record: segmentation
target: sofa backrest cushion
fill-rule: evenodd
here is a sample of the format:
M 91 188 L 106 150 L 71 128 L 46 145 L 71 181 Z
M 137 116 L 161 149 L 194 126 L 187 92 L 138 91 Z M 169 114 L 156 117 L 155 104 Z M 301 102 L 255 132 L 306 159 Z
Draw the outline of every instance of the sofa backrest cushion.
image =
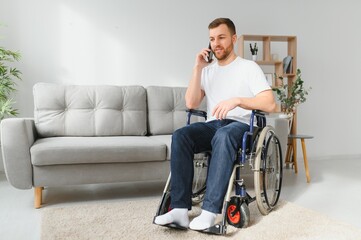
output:
M 146 114 L 146 92 L 144 88 L 140 86 L 110 86 L 106 85 L 100 86 L 90 86 L 64 85 L 49 83 L 37 83 L 33 89 L 35 113 L 34 111 L 35 125 L 41 137 L 64 136 L 103 136 L 126 135 L 146 135 L 147 131 Z
M 148 117 L 148 135 L 156 135 L 171 134 L 177 129 L 186 125 L 187 114 L 186 111 L 185 97 L 186 87 L 169 87 L 155 86 L 147 87 Z M 191 122 L 203 121 L 205 120 L 201 117 L 192 116 Z M 198 109 L 201 110 L 206 111 L 206 104 L 204 99 L 201 105 Z

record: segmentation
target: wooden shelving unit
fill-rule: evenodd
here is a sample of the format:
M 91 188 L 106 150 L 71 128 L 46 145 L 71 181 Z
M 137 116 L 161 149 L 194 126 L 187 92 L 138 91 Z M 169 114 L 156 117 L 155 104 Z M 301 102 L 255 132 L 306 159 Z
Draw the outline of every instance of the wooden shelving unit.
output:
M 244 58 L 246 49 L 249 52 L 249 43 L 257 42 L 261 43 L 263 52 L 262 59 L 256 62 L 261 66 L 274 66 L 274 72 L 278 76 L 282 76 L 283 78 L 287 78 L 287 85 L 291 87 L 296 78 L 297 62 L 297 36 L 289 36 L 267 35 L 241 35 L 238 39 L 238 53 L 240 57 Z M 277 53 L 272 51 L 272 42 L 284 42 L 287 49 L 287 55 L 292 56 L 292 66 L 291 73 L 283 73 L 283 61 L 284 56 L 279 55 L 280 60 L 272 60 L 272 54 Z M 295 112 L 293 119 L 293 123 L 291 129 L 291 134 L 297 134 L 297 115 Z M 280 86 L 281 82 L 280 78 L 275 80 L 274 87 Z

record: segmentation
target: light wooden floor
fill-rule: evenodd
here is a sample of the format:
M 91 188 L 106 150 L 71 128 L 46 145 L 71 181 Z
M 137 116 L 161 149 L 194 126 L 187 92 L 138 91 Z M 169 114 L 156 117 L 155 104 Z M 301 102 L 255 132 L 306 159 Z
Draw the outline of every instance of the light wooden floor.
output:
M 323 213 L 337 220 L 349 223 L 356 226 L 361 229 L 360 215 L 361 211 L 361 177 L 360 173 L 361 165 L 361 159 L 344 159 L 322 160 L 313 161 L 309 158 L 309 163 L 311 178 L 311 183 L 307 185 L 302 163 L 303 162 L 299 161 L 299 171 L 298 176 L 294 174 L 291 169 L 284 169 L 284 182 L 282 190 L 281 198 L 300 205 Z M 164 184 L 162 183 L 133 183 L 129 184 L 112 184 L 76 186 L 46 189 L 44 191 L 43 199 L 47 207 L 82 204 L 86 203 L 120 201 L 136 198 L 144 198 L 156 196 L 160 197 Z M 5 177 L 4 173 L 0 172 L 0 239 L 40 239 L 40 215 L 41 209 L 37 210 L 33 208 L 33 190 L 19 190 L 10 186 Z

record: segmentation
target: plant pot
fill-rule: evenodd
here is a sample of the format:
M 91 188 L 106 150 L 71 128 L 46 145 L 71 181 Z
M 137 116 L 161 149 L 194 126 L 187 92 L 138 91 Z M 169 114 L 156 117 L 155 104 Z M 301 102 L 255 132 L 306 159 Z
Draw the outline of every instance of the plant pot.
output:
M 288 133 L 289 135 L 292 127 L 293 121 L 293 113 L 291 113 L 281 112 L 278 116 L 278 117 L 283 119 L 288 120 L 288 125 L 289 125 L 288 129 Z
M 257 60 L 257 55 L 252 55 L 252 60 L 255 61 Z
M 279 114 L 279 118 L 284 118 L 288 119 L 292 118 L 293 114 L 291 113 L 283 113 L 283 112 Z

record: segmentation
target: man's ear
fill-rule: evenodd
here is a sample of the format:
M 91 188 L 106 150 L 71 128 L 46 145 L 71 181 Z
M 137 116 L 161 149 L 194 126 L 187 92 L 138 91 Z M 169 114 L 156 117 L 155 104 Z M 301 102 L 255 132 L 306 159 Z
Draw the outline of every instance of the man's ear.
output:
M 232 37 L 232 43 L 235 44 L 237 40 L 237 36 L 235 33 Z

